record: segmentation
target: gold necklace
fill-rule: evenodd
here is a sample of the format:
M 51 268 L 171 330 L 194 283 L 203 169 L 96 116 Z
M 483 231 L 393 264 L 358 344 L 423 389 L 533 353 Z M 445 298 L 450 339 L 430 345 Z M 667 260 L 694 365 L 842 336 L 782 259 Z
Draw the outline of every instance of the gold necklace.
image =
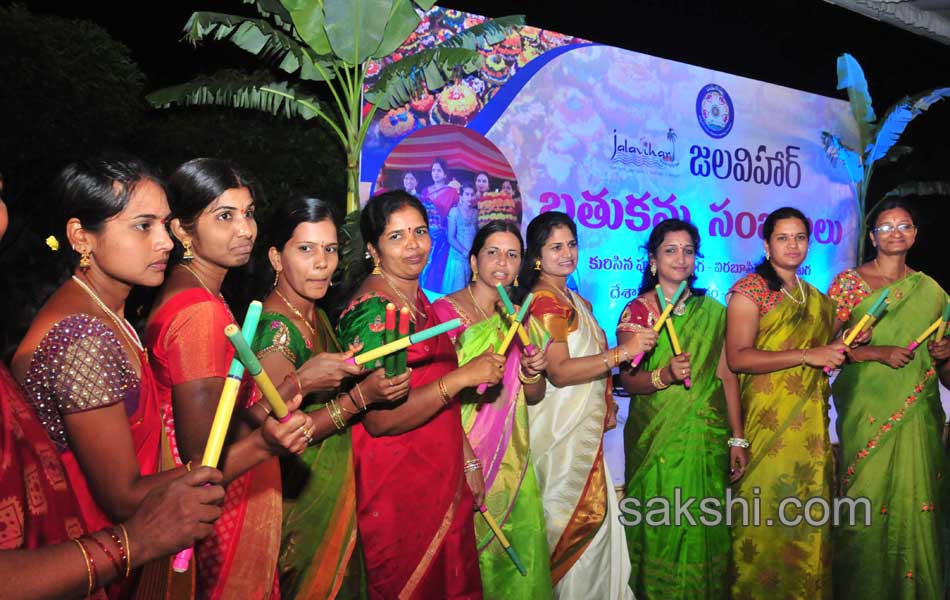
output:
M 275 286 L 273 291 L 286 305 L 308 328 L 312 335 L 312 340 L 317 341 L 317 335 L 316 328 L 305 318 L 303 316 L 279 291 Z
M 417 315 L 421 318 L 423 316 L 418 310 L 413 303 L 410 303 L 406 296 L 396 287 L 384 271 L 380 270 L 379 275 L 383 277 L 387 284 L 410 311 L 410 319 L 413 323 L 418 324 L 416 317 Z
M 805 299 L 805 293 L 800 280 L 796 273 L 796 280 L 798 284 L 798 289 L 801 296 L 801 300 L 797 299 L 793 296 L 786 290 L 784 284 L 781 288 L 783 293 L 790 299 L 795 303 L 800 305 L 804 303 Z
M 129 324 L 112 311 L 88 285 L 73 274 L 72 278 L 90 297 L 99 308 L 106 313 L 117 326 L 120 332 L 130 344 L 144 355 L 147 363 L 147 356 L 141 341 L 138 337 L 137 333 L 129 331 Z M 136 359 L 141 369 L 141 362 L 136 355 Z
M 218 296 L 218 294 L 213 293 L 210 289 L 196 272 L 189 266 L 187 264 L 181 263 L 180 265 L 191 274 L 206 291 L 213 296 Z
M 486 313 L 480 306 L 477 301 L 472 291 L 472 286 L 466 286 L 466 290 L 467 290 L 471 300 L 476 309 L 481 315 L 484 321 L 490 318 Z

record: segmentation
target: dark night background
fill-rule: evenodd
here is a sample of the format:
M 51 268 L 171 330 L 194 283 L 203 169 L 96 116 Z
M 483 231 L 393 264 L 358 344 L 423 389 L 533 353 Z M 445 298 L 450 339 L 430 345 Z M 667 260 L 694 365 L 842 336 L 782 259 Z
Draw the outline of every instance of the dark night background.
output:
M 7 195 L 16 218 L 47 203 L 45 183 L 68 160 L 104 149 L 121 148 L 143 156 L 168 172 L 181 162 L 197 155 L 227 156 L 252 169 L 262 181 L 271 200 L 302 188 L 342 202 L 344 188 L 342 148 L 319 125 L 220 108 L 151 111 L 140 97 L 146 92 L 222 68 L 257 69 L 262 65 L 251 56 L 222 44 L 208 43 L 196 49 L 181 41 L 181 28 L 192 11 L 200 9 L 252 15 L 254 10 L 238 0 L 158 3 L 66 3 L 38 0 L 18 3 L 32 13 L 93 21 L 129 49 L 129 75 L 79 97 L 71 79 L 77 71 L 103 76 L 106 63 L 96 62 L 82 50 L 50 59 L 48 48 L 61 46 L 58 36 L 32 46 L 0 26 L 0 83 L 0 110 L 5 118 L 0 147 L 0 168 L 7 178 Z M 835 57 L 844 52 L 852 53 L 863 66 L 878 116 L 902 96 L 950 84 L 950 47 L 818 0 L 728 1 L 696 0 L 591 0 L 582 4 L 532 1 L 510 2 L 447 0 L 444 6 L 485 15 L 525 14 L 528 24 L 620 47 L 842 99 L 847 95 L 836 89 Z M 869 203 L 903 180 L 947 180 L 945 164 L 950 160 L 950 101 L 943 102 L 912 123 L 901 142 L 915 147 L 915 153 L 898 166 L 879 170 L 872 181 Z M 946 197 L 916 198 L 923 225 L 909 262 L 950 288 L 950 265 L 946 264 L 939 233 L 948 214 Z M 113 116 L 105 104 L 112 92 L 124 108 Z M 36 70 L 12 82 L 12 66 Z

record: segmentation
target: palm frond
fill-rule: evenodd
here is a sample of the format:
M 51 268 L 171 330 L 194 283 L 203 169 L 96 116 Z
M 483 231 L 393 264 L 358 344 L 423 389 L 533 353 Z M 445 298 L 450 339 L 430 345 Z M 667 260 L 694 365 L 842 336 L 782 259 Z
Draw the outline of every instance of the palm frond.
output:
M 525 25 L 524 15 L 510 15 L 489 20 L 462 31 L 437 46 L 444 48 L 486 49 L 502 41 L 515 30 Z
M 877 129 L 873 143 L 866 150 L 867 155 L 866 163 L 872 163 L 884 157 L 897 142 L 910 122 L 937 102 L 950 96 L 950 87 L 934 89 L 914 97 L 906 97 L 890 108 L 881 121 Z
M 252 4 L 261 16 L 273 19 L 276 24 L 284 30 L 289 32 L 293 31 L 293 24 L 289 13 L 284 7 L 279 0 L 243 0 L 244 4 Z
M 300 117 L 306 120 L 314 118 L 318 114 L 300 102 L 294 101 L 276 94 L 265 92 L 262 88 L 278 90 L 311 104 L 319 110 L 320 104 L 316 98 L 300 93 L 286 83 L 267 79 L 268 73 L 249 75 L 234 71 L 225 71 L 212 76 L 199 77 L 187 83 L 171 86 L 154 91 L 146 96 L 146 100 L 157 108 L 168 108 L 174 106 L 221 106 L 261 111 L 273 115 L 287 118 Z
M 329 73 L 329 69 L 318 67 L 329 67 L 329 61 L 318 56 L 309 48 L 305 47 L 294 37 L 276 28 L 266 20 L 212 12 L 197 12 L 192 14 L 185 26 L 186 39 L 194 45 L 208 38 L 218 41 L 225 40 L 247 52 L 274 64 L 280 69 L 290 74 L 299 73 L 302 79 L 316 81 L 324 81 L 324 75 Z
M 849 54 L 845 53 L 837 58 L 837 72 L 838 82 L 837 89 L 846 89 L 848 94 L 853 115 L 858 123 L 862 145 L 869 144 L 871 136 L 871 125 L 876 119 L 868 86 L 863 70 L 857 60 Z
M 836 167 L 839 162 L 844 166 L 852 183 L 860 182 L 863 178 L 863 172 L 860 155 L 852 149 L 842 143 L 839 138 L 828 132 L 822 131 L 822 143 L 827 156 L 832 164 Z
M 444 87 L 458 69 L 462 74 L 469 74 L 481 68 L 483 57 L 475 50 L 463 48 L 446 48 L 436 47 L 425 50 L 392 63 L 383 68 L 377 80 L 365 94 L 366 100 L 384 109 L 390 109 L 408 102 L 416 92 L 417 85 L 424 82 L 426 88 L 433 91 Z

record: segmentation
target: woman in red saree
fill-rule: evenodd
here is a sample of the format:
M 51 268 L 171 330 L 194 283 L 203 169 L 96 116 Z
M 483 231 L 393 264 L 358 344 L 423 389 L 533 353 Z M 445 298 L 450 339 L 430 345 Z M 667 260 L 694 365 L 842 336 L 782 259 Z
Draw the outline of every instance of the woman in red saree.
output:
M 84 527 L 91 532 L 120 522 L 132 516 L 149 491 L 183 476 L 184 468 L 159 473 L 163 440 L 154 378 L 146 355 L 135 332 L 122 315 L 131 285 L 156 286 L 162 282 L 171 242 L 163 225 L 169 209 L 162 184 L 147 166 L 133 158 L 83 161 L 66 167 L 56 182 L 67 239 L 81 257 L 72 277 L 59 287 L 42 307 L 13 358 L 13 374 L 22 383 L 32 407 L 60 455 L 68 482 L 78 502 Z M 190 577 L 170 577 L 160 564 L 147 569 L 139 588 L 157 580 L 170 585 L 168 590 L 148 587 L 154 598 L 169 593 L 189 595 Z M 244 455 L 253 464 L 269 453 L 270 443 L 259 437 L 260 444 Z M 118 597 L 128 594 L 133 581 L 111 587 L 109 596 Z
M 219 290 L 229 269 L 248 263 L 257 231 L 251 182 L 235 167 L 222 160 L 198 158 L 181 165 L 169 179 L 172 231 L 181 245 L 182 261 L 175 265 L 159 295 L 147 326 L 146 341 L 154 359 L 162 419 L 175 465 L 200 460 L 220 394 L 234 352 L 223 333 L 224 328 L 235 321 Z M 196 548 L 197 574 L 196 596 L 200 599 L 279 598 L 276 570 L 280 539 L 281 487 L 279 462 L 273 456 L 228 483 L 223 514 L 213 533 Z M 361 368 L 345 363 L 348 353 L 323 356 L 295 377 L 288 376 L 278 389 L 284 396 L 337 386 L 343 374 L 358 374 Z M 304 443 L 334 431 L 330 418 L 321 416 L 319 424 L 308 414 L 296 437 Z M 265 404 L 232 423 L 232 435 L 244 439 L 256 423 L 268 422 Z M 244 449 L 236 445 L 223 455 L 224 464 L 239 458 Z
M 463 464 L 476 458 L 464 436 L 457 395 L 462 389 L 483 383 L 496 384 L 503 374 L 503 359 L 487 352 L 458 369 L 454 346 L 445 334 L 409 347 L 407 361 L 411 370 L 410 393 L 404 402 L 367 412 L 362 422 L 351 429 L 357 492 L 357 520 L 366 566 L 370 598 L 482 598 L 482 594 L 473 524 L 473 494 L 467 485 Z M 419 288 L 418 278 L 426 263 L 430 248 L 425 209 L 417 199 L 400 190 L 373 197 L 362 211 L 360 227 L 369 255 L 375 264 L 374 273 L 365 278 L 339 321 L 339 338 L 342 344 L 360 342 L 366 350 L 382 345 L 385 307 L 389 302 L 410 311 L 410 332 L 432 327 L 437 322 L 428 300 Z M 483 495 L 483 484 L 474 486 Z

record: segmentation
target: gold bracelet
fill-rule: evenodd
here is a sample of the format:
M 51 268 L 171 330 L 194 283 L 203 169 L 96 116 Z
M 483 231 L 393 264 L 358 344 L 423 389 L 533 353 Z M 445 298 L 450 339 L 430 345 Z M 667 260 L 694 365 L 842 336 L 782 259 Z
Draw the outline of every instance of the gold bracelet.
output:
M 358 383 L 355 383 L 355 388 L 357 392 L 362 403 L 361 410 L 365 412 L 367 409 L 367 404 L 364 396 Z
M 339 407 L 335 402 L 333 398 L 331 398 L 326 405 L 329 416 L 337 429 L 342 431 L 345 427 L 345 423 L 342 417 L 341 411 Z
M 619 346 L 618 346 L 613 349 L 613 357 L 615 365 L 615 366 L 619 366 L 621 364 L 620 355 L 620 350 Z
M 131 566 L 131 548 L 128 533 L 126 528 L 123 523 L 118 525 L 118 526 L 122 532 L 125 544 L 126 554 L 126 568 L 125 577 L 128 578 L 130 574 Z
M 541 372 L 536 373 L 534 376 L 526 376 L 519 367 L 518 376 L 519 380 L 524 384 L 530 385 L 536 383 L 540 380 L 542 376 Z
M 86 597 L 88 598 L 94 590 L 94 584 L 95 582 L 93 569 L 91 565 L 90 557 L 86 549 L 79 538 L 75 538 L 71 540 L 76 543 L 82 553 L 87 571 L 88 583 L 88 587 Z
M 345 408 L 345 407 L 340 400 L 344 394 L 349 398 L 354 407 L 358 410 L 358 406 L 349 392 L 344 392 L 337 396 L 337 403 L 341 410 L 349 415 L 356 416 L 359 412 L 353 412 Z
M 473 472 L 481 469 L 481 464 L 480 459 L 476 458 L 468 460 L 463 463 L 463 472 L 466 473 Z
M 661 377 L 662 367 L 660 367 L 651 372 L 651 383 L 658 391 L 670 387 L 670 384 L 666 384 L 663 382 Z
M 447 406 L 451 400 L 451 396 L 448 394 L 446 386 L 444 382 L 444 377 L 440 377 L 438 380 L 438 389 L 441 401 L 444 406 Z

